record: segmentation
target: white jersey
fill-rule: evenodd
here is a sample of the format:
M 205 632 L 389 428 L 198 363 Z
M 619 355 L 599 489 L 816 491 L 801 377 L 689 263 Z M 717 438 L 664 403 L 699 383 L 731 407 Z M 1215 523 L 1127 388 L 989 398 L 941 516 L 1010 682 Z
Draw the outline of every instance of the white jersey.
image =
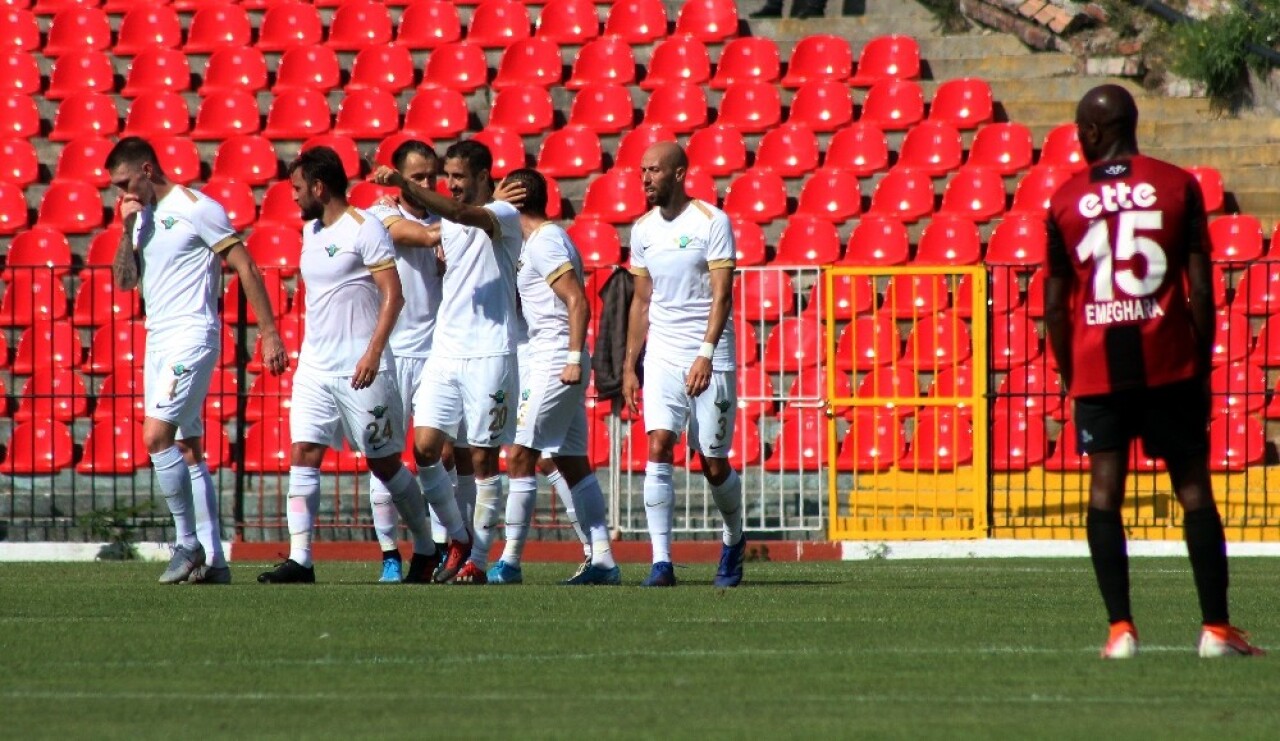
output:
M 549 222 L 539 227 L 525 242 L 518 265 L 517 283 L 522 313 L 528 328 L 529 353 L 537 355 L 569 350 L 569 316 L 567 307 L 550 285 L 567 273 L 573 272 L 580 283 L 584 280 L 584 273 L 579 253 L 564 229 Z
M 712 303 L 710 271 L 714 269 L 733 269 L 736 255 L 730 220 L 724 212 L 699 200 L 692 200 L 675 220 L 667 221 L 656 207 L 636 222 L 631 232 L 631 272 L 649 276 L 653 283 L 646 356 L 687 368 L 696 358 L 705 336 Z M 713 355 L 713 370 L 722 371 L 735 370 L 735 339 L 733 318 L 731 312 Z
M 433 346 L 435 352 L 449 358 L 474 358 L 498 356 L 514 353 L 518 337 L 516 278 L 516 264 L 522 245 L 522 234 L 517 209 L 506 202 L 494 202 L 484 206 L 494 215 L 497 226 L 493 239 L 480 228 L 463 226 L 446 220 L 442 221 L 442 242 L 447 268 L 442 282 L 443 296 L 439 310 Z
M 141 292 L 147 308 L 146 326 L 150 343 L 181 344 L 205 344 L 214 348 L 220 344 L 221 321 L 217 310 L 221 279 L 216 255 L 239 241 L 224 208 L 211 198 L 188 188 L 176 186 L 153 207 L 146 207 L 136 219 L 132 237 L 141 262 Z
M 388 345 L 396 358 L 427 358 L 431 350 L 436 319 L 441 300 L 441 281 L 435 250 L 415 247 L 396 247 L 396 267 L 401 280 L 404 305 L 389 340 Z M 389 229 L 396 222 L 403 219 L 426 226 L 439 222 L 439 217 L 429 213 L 426 218 L 418 218 L 401 206 L 393 207 L 374 205 L 367 211 Z
M 300 272 L 306 288 L 304 321 L 306 328 L 298 366 L 320 375 L 350 376 L 366 351 L 378 321 L 381 297 L 370 273 L 395 268 L 395 251 L 389 234 L 379 221 L 366 212 L 349 207 L 345 214 L 327 228 L 318 219 L 304 224 Z M 379 371 L 389 368 L 385 352 L 379 363 Z

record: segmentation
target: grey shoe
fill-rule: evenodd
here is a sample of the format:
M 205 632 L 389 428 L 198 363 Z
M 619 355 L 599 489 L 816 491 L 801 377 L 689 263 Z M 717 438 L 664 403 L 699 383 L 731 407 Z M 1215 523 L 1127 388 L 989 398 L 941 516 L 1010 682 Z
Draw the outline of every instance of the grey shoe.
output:
M 228 566 L 218 567 L 213 567 L 208 565 L 204 565 L 194 570 L 188 579 L 184 584 L 200 584 L 221 585 L 230 584 L 232 580 L 230 570 Z
M 205 564 L 205 553 L 202 546 L 198 544 L 194 548 L 190 549 L 180 545 L 174 548 L 172 557 L 166 570 L 159 579 L 160 584 L 175 584 L 185 582 L 194 572 Z

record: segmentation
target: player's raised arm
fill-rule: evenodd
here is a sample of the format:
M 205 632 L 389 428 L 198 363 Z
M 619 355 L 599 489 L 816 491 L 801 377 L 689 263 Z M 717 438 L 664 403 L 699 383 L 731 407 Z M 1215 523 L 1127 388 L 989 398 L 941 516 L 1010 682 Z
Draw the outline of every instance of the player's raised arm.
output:
M 287 370 L 289 366 L 288 355 L 275 323 L 275 315 L 260 270 L 241 242 L 237 240 L 221 253 L 223 260 L 239 277 L 248 303 L 252 307 L 257 318 L 263 353 L 263 362 L 271 374 L 278 375 Z
M 1044 302 L 1045 321 L 1051 349 L 1055 356 L 1065 389 L 1069 390 L 1073 375 L 1070 333 L 1069 299 L 1074 273 L 1061 232 L 1051 218 L 1048 223 L 1048 242 L 1047 253 L 1048 273 Z
M 448 220 L 461 225 L 480 228 L 492 237 L 499 229 L 495 215 L 483 205 L 473 205 L 454 198 L 450 198 L 423 187 L 405 178 L 398 171 L 381 165 L 374 173 L 375 182 L 400 188 L 402 192 L 407 194 L 423 203 L 430 211 Z M 522 190 L 507 193 L 506 202 L 518 205 Z

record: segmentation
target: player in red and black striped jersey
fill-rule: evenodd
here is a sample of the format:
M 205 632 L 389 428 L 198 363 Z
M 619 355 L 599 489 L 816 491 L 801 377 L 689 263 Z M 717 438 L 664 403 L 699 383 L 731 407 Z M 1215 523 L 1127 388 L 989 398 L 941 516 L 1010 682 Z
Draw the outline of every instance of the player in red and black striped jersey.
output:
M 1050 342 L 1066 387 L 1074 400 L 1079 449 L 1090 456 L 1090 495 L 1087 530 L 1094 568 L 1112 627 L 1103 658 L 1128 658 L 1138 651 L 1130 604 L 1127 551 L 1121 515 L 1131 444 L 1140 437 L 1148 454 L 1165 460 L 1176 496 L 1185 509 L 1185 534 L 1204 622 L 1199 649 L 1202 656 L 1251 655 L 1259 653 L 1229 621 L 1227 603 L 1228 571 L 1224 530 L 1214 499 L 1208 467 L 1208 378 L 1215 329 L 1206 216 L 1201 191 L 1194 177 L 1179 167 L 1139 154 L 1136 138 L 1137 107 L 1125 88 L 1108 84 L 1089 91 L 1078 104 L 1076 120 L 1080 142 L 1089 167 L 1064 184 L 1051 200 L 1045 308 Z

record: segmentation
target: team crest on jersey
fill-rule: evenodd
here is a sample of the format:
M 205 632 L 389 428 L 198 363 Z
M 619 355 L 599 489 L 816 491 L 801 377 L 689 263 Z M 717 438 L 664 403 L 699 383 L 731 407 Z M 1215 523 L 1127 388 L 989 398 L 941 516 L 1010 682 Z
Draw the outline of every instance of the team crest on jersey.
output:
M 505 403 L 505 392 L 502 390 L 500 390 L 495 393 L 489 395 L 497 404 L 501 404 Z
M 170 230 L 176 223 L 176 219 L 170 216 L 163 219 L 160 223 L 164 226 L 165 230 Z
M 388 410 L 388 407 L 384 405 L 378 405 L 373 409 L 368 411 L 377 419 L 382 419 Z
M 175 377 L 180 377 L 193 371 L 193 369 L 180 363 L 172 366 L 172 371 Z
M 715 403 L 717 410 L 722 413 L 726 412 L 731 406 L 730 402 L 726 400 L 717 400 Z
M 521 400 L 526 402 L 529 398 L 531 393 L 531 389 L 524 389 L 521 394 Z
M 336 244 L 331 244 L 325 248 L 325 250 L 329 257 L 333 257 L 337 253 L 339 249 Z
M 680 249 L 686 249 L 692 241 L 691 237 L 687 235 L 682 235 L 676 240 L 677 244 Z

